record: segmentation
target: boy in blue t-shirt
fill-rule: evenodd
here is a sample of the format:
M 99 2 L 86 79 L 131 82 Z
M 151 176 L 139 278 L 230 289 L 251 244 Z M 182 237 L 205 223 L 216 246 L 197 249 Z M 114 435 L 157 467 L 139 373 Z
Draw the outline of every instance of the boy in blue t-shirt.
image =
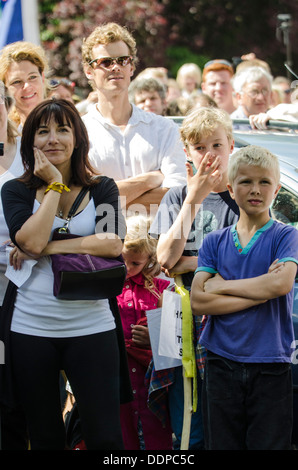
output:
M 291 444 L 292 414 L 291 344 L 294 340 L 292 320 L 293 295 L 298 259 L 298 230 L 278 222 L 270 217 L 269 209 L 280 188 L 278 159 L 263 147 L 248 146 L 233 154 L 230 159 L 228 173 L 228 190 L 239 206 L 240 214 L 238 222 L 230 227 L 212 232 L 204 240 L 198 256 L 198 267 L 192 284 L 191 297 L 192 310 L 195 315 L 206 314 L 208 319 L 199 342 L 207 349 L 203 390 L 203 407 L 205 442 L 207 449 L 228 449 L 232 450 L 249 449 L 289 449 Z

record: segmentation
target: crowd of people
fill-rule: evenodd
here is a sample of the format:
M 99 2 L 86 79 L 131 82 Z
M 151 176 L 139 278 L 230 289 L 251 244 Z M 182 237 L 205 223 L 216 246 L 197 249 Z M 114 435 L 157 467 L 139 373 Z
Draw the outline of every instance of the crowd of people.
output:
M 293 338 L 291 310 L 298 259 L 298 231 L 271 218 L 270 205 L 280 189 L 278 159 L 268 151 L 252 146 L 234 153 L 233 119 L 248 119 L 252 127 L 265 127 L 269 119 L 298 120 L 298 103 L 286 77 L 272 77 L 268 63 L 247 55 L 236 68 L 226 59 L 209 60 L 201 71 L 197 64 L 183 64 L 174 80 L 162 66 L 145 69 L 134 78 L 138 62 L 136 41 L 128 29 L 113 22 L 97 26 L 82 44 L 82 70 L 93 89 L 86 100 L 79 100 L 71 79 L 52 76 L 43 48 L 23 41 L 8 45 L 0 52 L 0 83 L 4 84 L 0 104 L 0 140 L 5 145 L 0 161 L 1 204 L 0 301 L 0 339 L 5 346 L 5 364 L 0 365 L 1 449 L 63 450 L 67 448 L 66 420 L 75 408 L 81 429 L 73 448 L 100 450 L 168 450 L 181 448 L 184 413 L 183 365 L 156 371 L 146 312 L 162 308 L 164 290 L 174 290 L 174 279 L 181 276 L 193 311 L 193 345 L 196 357 L 197 408 L 192 414 L 188 446 L 190 450 L 219 449 L 287 449 L 291 448 L 292 398 L 290 357 Z M 61 300 L 53 294 L 52 254 L 84 254 L 112 258 L 122 255 L 127 270 L 122 292 L 114 299 L 82 300 Z M 70 232 L 79 236 L 65 241 L 52 238 L 55 231 L 68 222 L 68 214 L 83 187 L 87 189 L 69 224 Z M 16 274 L 26 266 L 30 266 L 28 275 L 20 281 Z M 184 116 L 181 127 L 166 116 Z

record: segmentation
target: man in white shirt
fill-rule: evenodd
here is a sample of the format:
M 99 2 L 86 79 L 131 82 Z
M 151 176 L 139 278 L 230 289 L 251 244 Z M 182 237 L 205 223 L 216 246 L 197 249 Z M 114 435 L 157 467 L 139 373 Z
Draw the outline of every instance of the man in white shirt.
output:
M 135 40 L 127 29 L 115 23 L 110 23 L 97 27 L 83 43 L 82 52 L 84 72 L 91 83 L 98 96 L 98 101 L 83 117 L 90 139 L 90 160 L 94 167 L 107 176 L 113 177 L 117 183 L 121 195 L 125 198 L 127 207 L 133 204 L 143 204 L 147 209 L 152 205 L 157 205 L 170 187 L 184 185 L 186 180 L 185 160 L 183 147 L 180 137 L 178 126 L 168 119 L 140 109 L 129 102 L 128 88 L 137 62 Z

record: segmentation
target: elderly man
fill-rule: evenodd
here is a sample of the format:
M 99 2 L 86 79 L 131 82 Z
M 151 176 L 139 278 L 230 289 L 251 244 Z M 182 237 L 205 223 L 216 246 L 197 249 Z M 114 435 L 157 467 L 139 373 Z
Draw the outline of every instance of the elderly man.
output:
M 128 90 L 137 60 L 135 40 L 127 29 L 115 23 L 109 23 L 97 27 L 84 42 L 82 48 L 83 65 L 85 74 L 97 92 L 98 100 L 83 117 L 89 136 L 91 149 L 89 155 L 91 163 L 103 174 L 114 178 L 119 188 L 120 194 L 126 202 L 126 206 L 133 204 L 140 204 L 148 210 L 157 205 L 170 187 L 182 185 L 186 182 L 185 157 L 178 126 L 164 117 L 143 110 L 130 103 Z
M 238 107 L 231 115 L 231 119 L 248 119 L 250 115 L 255 115 L 261 113 L 266 113 L 271 104 L 272 96 L 272 82 L 273 78 L 270 73 L 262 67 L 251 67 L 245 69 L 234 76 L 233 83 L 234 89 L 238 103 Z
M 230 114 L 235 110 L 235 107 L 233 97 L 233 93 L 232 78 L 234 74 L 234 71 L 231 63 L 223 59 L 215 59 L 217 60 L 212 60 L 206 63 L 203 70 L 201 87 L 203 92 L 214 100 L 219 108 L 223 109 Z

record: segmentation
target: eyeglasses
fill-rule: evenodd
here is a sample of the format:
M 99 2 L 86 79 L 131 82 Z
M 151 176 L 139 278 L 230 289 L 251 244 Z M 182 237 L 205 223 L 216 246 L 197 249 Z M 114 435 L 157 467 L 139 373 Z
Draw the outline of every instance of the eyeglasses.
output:
M 104 68 L 109 69 L 116 63 L 121 66 L 124 67 L 129 64 L 132 63 L 133 59 L 132 56 L 121 56 L 117 57 L 105 57 L 93 59 L 93 60 L 89 62 L 89 66 L 96 62 L 96 66 L 101 66 Z
M 75 83 L 65 78 L 61 78 L 63 79 L 51 79 L 50 81 L 50 85 L 53 87 L 58 87 L 60 85 L 64 85 L 73 88 L 75 87 Z
M 225 65 L 232 68 L 232 64 L 228 61 L 223 59 L 214 59 L 216 60 L 211 60 L 207 62 L 204 66 L 204 68 L 211 66 L 209 65 L 218 64 Z
M 260 90 L 255 89 L 247 91 L 243 90 L 243 93 L 245 93 L 249 96 L 254 99 L 255 98 L 262 93 L 263 97 L 267 97 L 270 91 L 271 90 L 269 90 L 265 88 Z

